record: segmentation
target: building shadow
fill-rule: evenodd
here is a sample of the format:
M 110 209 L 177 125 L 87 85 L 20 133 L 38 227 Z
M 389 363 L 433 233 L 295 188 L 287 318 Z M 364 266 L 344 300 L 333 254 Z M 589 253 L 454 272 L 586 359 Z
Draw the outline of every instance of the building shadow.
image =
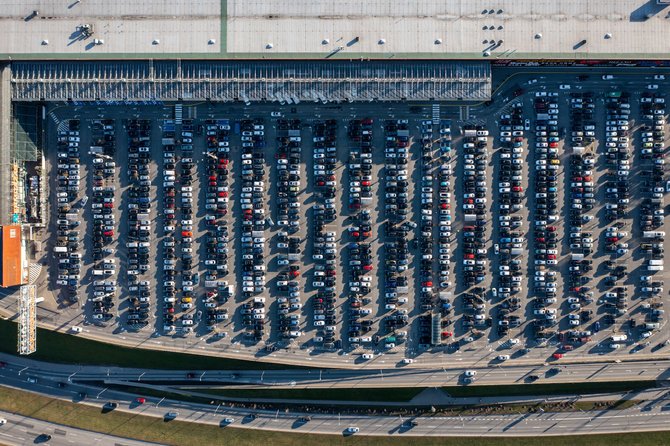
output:
M 629 20 L 632 22 L 641 22 L 645 21 L 650 18 L 659 13 L 669 5 L 658 4 L 656 0 L 649 0 L 641 6 L 634 10 L 631 14 Z

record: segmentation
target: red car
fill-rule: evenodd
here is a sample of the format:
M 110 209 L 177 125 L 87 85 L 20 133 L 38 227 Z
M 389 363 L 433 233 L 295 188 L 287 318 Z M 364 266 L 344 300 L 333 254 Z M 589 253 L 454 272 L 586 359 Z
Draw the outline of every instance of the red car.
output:
M 290 273 L 289 274 L 294 277 L 296 277 L 300 275 L 299 271 L 290 271 Z
M 135 399 L 136 403 L 140 404 L 144 404 L 146 401 L 146 399 L 142 397 L 139 397 Z
M 512 190 L 516 192 L 520 192 L 523 191 L 523 187 L 517 186 L 513 187 Z
M 474 254 L 465 254 L 464 257 L 466 259 L 474 259 Z
M 547 227 L 547 230 L 553 232 L 553 231 L 557 231 L 557 228 L 554 226 L 551 226 Z
M 106 208 L 113 208 L 113 203 L 105 203 L 102 205 Z
M 608 239 L 607 237 L 607 242 L 617 242 L 618 240 L 618 238 L 616 237 L 609 237 Z
M 112 231 L 106 231 L 102 233 L 106 236 L 113 236 L 114 234 L 114 232 Z
M 547 254 L 547 259 L 556 259 L 556 255 L 550 254 L 548 256 Z
M 559 353 L 554 353 L 553 356 L 555 359 L 561 359 L 563 356 L 563 354 Z
M 442 332 L 441 334 L 442 338 L 447 338 L 452 336 L 454 334 L 451 332 Z
M 572 181 L 579 182 L 583 181 L 583 178 L 581 177 L 574 177 L 573 176 Z
M 374 269 L 372 265 L 366 265 L 362 267 L 364 268 L 363 269 L 367 271 L 372 271 Z
M 571 345 L 563 345 L 562 348 L 565 351 L 571 351 L 575 348 Z
M 561 332 L 558 333 L 558 338 L 559 342 L 563 342 L 565 338 L 565 334 Z
M 434 285 L 432 283 L 431 281 L 427 281 L 422 283 L 422 286 L 426 287 L 430 287 Z

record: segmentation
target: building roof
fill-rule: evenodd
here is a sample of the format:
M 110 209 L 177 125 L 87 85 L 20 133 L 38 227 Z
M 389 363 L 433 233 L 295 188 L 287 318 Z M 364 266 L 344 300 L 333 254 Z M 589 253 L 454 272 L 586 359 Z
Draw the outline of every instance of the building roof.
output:
M 0 242 L 1 246 L 0 255 L 2 264 L 0 282 L 0 286 L 4 287 L 8 287 L 22 284 L 23 278 L 22 269 L 21 246 L 21 226 L 0 226 L 1 236 Z
M 197 2 L 178 0 L 145 1 L 127 0 L 85 0 L 69 2 L 55 2 L 51 0 L 0 0 L 0 56 L 16 58 L 199 58 L 396 58 L 559 58 L 668 58 L 667 43 L 670 39 L 670 5 L 626 0 L 416 0 L 410 3 L 387 0 L 352 1 L 274 0 L 201 0 Z M 81 33 L 80 25 L 92 24 L 93 34 L 87 37 Z M 105 43 L 95 45 L 95 38 Z

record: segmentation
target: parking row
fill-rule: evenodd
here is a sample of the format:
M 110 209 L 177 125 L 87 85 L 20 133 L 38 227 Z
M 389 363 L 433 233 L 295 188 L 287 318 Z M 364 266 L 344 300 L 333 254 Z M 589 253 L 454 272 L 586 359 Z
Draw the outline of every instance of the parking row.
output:
M 118 266 L 114 257 L 115 249 L 111 245 L 114 239 L 118 238 L 118 228 L 114 212 L 116 201 L 116 191 L 117 169 L 114 161 L 115 151 L 115 120 L 96 120 L 91 121 L 91 143 L 89 151 L 93 157 L 91 177 L 92 187 L 92 202 L 91 207 L 93 219 L 93 251 L 92 255 L 94 266 L 92 273 L 94 278 L 93 287 L 93 294 L 90 298 L 92 310 L 92 321 L 102 321 L 111 319 L 113 312 L 112 308 L 116 306 Z
M 151 154 L 151 120 L 130 119 L 126 124 L 126 128 L 128 135 L 128 172 L 130 184 L 128 195 L 128 230 L 127 235 L 128 263 L 127 267 L 128 289 L 128 297 L 126 317 L 126 322 L 129 327 L 138 329 L 147 326 L 149 322 L 152 298 L 150 279 L 151 273 L 147 274 L 151 269 L 150 259 L 152 227 L 150 212 L 152 205 L 152 176 L 150 168 Z
M 313 122 L 313 164 L 314 194 L 316 203 L 313 207 L 313 240 L 311 257 L 315 264 L 313 287 L 317 289 L 317 293 L 312 297 L 313 324 L 316 329 L 316 334 L 313 339 L 315 345 L 326 349 L 341 348 L 341 339 L 335 339 L 335 330 L 327 330 L 325 326 L 332 327 L 336 326 L 336 298 L 337 294 L 336 281 L 332 281 L 327 288 L 324 278 L 330 279 L 335 277 L 337 269 L 338 249 L 336 242 L 341 235 L 341 230 L 333 224 L 337 217 L 338 207 L 335 193 L 337 189 L 337 180 L 335 174 L 336 165 L 338 124 L 336 120 L 326 120 Z M 359 292 L 363 289 L 356 283 L 350 283 L 350 291 Z
M 57 287 L 67 290 L 68 299 L 75 302 L 79 300 L 77 294 L 81 277 L 81 241 L 79 229 L 81 222 L 80 214 L 84 201 L 78 202 L 78 197 L 81 181 L 80 156 L 80 143 L 79 120 L 70 120 L 69 129 L 58 132 L 57 141 L 58 158 L 57 171 L 57 191 L 56 196 L 57 214 L 57 240 L 54 252 L 58 261 L 58 272 L 55 283 Z

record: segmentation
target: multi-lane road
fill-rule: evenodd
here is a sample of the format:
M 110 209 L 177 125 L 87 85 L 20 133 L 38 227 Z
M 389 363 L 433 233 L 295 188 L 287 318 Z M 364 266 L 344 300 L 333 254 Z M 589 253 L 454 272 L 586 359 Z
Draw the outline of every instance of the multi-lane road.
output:
M 418 417 L 413 418 L 310 413 L 308 422 L 301 419 L 308 414 L 274 412 L 181 402 L 149 397 L 142 405 L 135 402 L 135 395 L 73 383 L 60 388 L 55 381 L 40 379 L 35 383 L 29 383 L 10 366 L 2 371 L 3 383 L 10 386 L 100 408 L 111 399 L 119 404 L 115 410 L 146 416 L 164 418 L 168 412 L 177 412 L 177 420 L 221 426 L 300 433 L 312 433 L 346 435 L 347 427 L 356 427 L 360 430 L 356 435 L 447 436 L 523 436 L 585 434 L 665 430 L 670 420 L 670 400 L 664 390 L 647 391 L 630 397 L 644 402 L 628 409 L 549 413 L 497 415 L 486 416 Z M 43 425 L 14 416 L 4 416 L 9 420 L 6 425 L 0 427 L 0 440 L 12 444 L 24 444 L 26 435 L 45 433 L 62 442 L 56 433 L 66 431 L 66 439 L 73 440 L 76 430 L 66 430 L 60 425 Z M 116 444 L 137 444 L 123 439 L 114 439 Z M 89 395 L 82 400 L 78 394 L 84 390 Z M 97 435 L 77 430 L 75 435 Z M 166 429 L 170 429 L 170 423 L 166 423 Z
M 551 383 L 593 381 L 668 380 L 670 375 L 666 362 L 658 361 L 648 361 L 617 363 L 587 363 L 558 365 L 481 367 L 477 368 L 447 367 L 436 369 L 386 369 L 353 371 L 349 370 L 254 370 L 236 371 L 216 370 L 198 371 L 134 369 L 130 368 L 51 364 L 0 354 L 0 359 L 8 364 L 0 370 L 0 376 L 19 378 L 25 381 L 30 377 L 53 382 L 71 381 L 82 382 L 102 381 L 177 382 L 189 381 L 227 384 L 237 387 L 296 387 L 300 388 L 371 387 L 426 387 L 447 386 L 461 384 L 465 370 L 477 371 L 476 384 L 487 385 L 525 383 L 534 375 L 539 378 L 534 383 Z M 192 373 L 193 378 L 187 378 L 187 372 Z

